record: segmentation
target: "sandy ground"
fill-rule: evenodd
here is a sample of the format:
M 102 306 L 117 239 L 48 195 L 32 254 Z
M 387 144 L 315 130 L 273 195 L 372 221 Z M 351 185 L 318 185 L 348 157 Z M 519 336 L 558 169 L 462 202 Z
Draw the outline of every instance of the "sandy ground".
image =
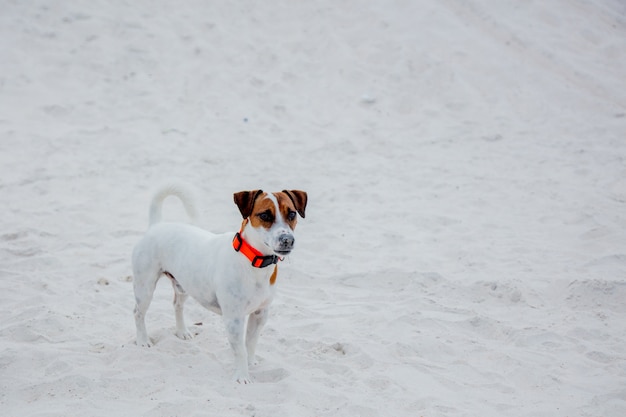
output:
M 620 417 L 626 415 L 626 9 L 620 0 L 528 2 L 485 0 L 457 1 L 180 2 L 118 1 L 1 1 L 0 6 L 0 323 L 0 414 L 4 416 L 563 416 Z M 189 342 L 175 338 L 170 284 L 162 281 L 148 315 L 148 331 L 157 344 L 148 350 L 135 346 L 130 252 L 146 229 L 151 190 L 174 178 L 196 186 L 202 226 L 211 231 L 235 231 L 241 222 L 231 194 L 239 190 L 299 188 L 309 192 L 308 216 L 298 224 L 298 248 L 281 266 L 271 317 L 258 345 L 259 365 L 251 369 L 254 385 L 242 386 L 232 382 L 232 356 L 220 319 L 190 300 L 185 313 L 197 336 Z M 167 201 L 166 218 L 186 220 L 176 201 Z

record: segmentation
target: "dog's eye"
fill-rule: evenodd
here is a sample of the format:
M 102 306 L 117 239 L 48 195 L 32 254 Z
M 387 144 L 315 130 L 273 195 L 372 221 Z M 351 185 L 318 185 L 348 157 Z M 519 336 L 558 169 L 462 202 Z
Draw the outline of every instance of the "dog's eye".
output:
M 291 221 L 295 220 L 296 218 L 297 213 L 294 211 L 290 211 L 287 216 L 288 220 Z
M 266 211 L 267 212 L 260 213 L 258 216 L 261 220 L 265 222 L 269 222 L 273 221 L 273 217 L 271 213 Z

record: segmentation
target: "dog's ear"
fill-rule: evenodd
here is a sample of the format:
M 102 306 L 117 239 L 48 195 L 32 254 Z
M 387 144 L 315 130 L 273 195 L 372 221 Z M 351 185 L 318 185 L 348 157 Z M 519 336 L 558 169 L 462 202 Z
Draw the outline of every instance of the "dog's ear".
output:
M 234 193 L 234 202 L 238 207 L 244 219 L 249 217 L 252 213 L 255 201 L 263 192 L 262 190 L 254 190 L 252 191 L 243 191 Z
M 306 192 L 299 190 L 282 190 L 290 198 L 294 205 L 297 211 L 302 218 L 305 218 L 305 211 L 308 197 Z

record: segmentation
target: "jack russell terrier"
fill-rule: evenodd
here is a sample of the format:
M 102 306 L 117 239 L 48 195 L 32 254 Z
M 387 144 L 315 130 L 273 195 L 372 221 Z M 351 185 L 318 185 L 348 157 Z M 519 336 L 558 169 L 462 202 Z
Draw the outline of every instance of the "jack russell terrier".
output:
M 307 193 L 299 190 L 285 190 L 281 192 L 267 193 L 260 190 L 238 192 L 234 194 L 234 201 L 244 219 L 240 231 L 236 233 L 214 234 L 188 224 L 160 222 L 162 204 L 166 197 L 173 195 L 181 200 L 189 216 L 195 218 L 195 209 L 188 192 L 178 186 L 167 186 L 154 195 L 150 208 L 150 228 L 134 249 L 132 257 L 134 291 L 136 302 L 134 313 L 137 332 L 137 345 L 149 347 L 151 343 L 146 330 L 145 319 L 158 280 L 163 274 L 170 279 L 174 289 L 174 306 L 176 322 L 176 335 L 182 339 L 191 339 L 192 335 L 185 325 L 183 314 L 183 305 L 189 294 L 206 308 L 223 316 L 228 338 L 235 357 L 235 381 L 246 384 L 251 382 L 248 368 L 254 361 L 256 344 L 261 330 L 268 318 L 268 309 L 274 295 L 278 261 L 288 255 L 294 247 L 294 231 L 297 221 L 297 213 L 304 219 L 307 202 Z

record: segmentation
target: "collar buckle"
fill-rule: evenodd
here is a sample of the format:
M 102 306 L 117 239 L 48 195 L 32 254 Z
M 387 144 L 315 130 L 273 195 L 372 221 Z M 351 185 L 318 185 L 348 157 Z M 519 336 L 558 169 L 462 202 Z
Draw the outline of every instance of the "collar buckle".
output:
M 266 267 L 277 263 L 279 258 L 275 255 L 270 255 L 266 256 L 255 256 L 252 260 L 252 266 L 259 268 L 264 268 Z

